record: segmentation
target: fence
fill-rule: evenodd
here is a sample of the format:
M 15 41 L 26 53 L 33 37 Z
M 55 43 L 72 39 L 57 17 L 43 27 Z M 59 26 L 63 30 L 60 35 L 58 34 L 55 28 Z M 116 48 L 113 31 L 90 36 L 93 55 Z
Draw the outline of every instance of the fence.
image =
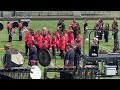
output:
M 18 17 L 32 17 L 47 16 L 79 16 L 84 17 L 85 16 L 89 17 L 90 16 L 94 17 L 98 16 L 109 17 L 119 17 L 120 15 L 120 11 L 0 11 L 0 17 L 11 17 L 15 16 Z

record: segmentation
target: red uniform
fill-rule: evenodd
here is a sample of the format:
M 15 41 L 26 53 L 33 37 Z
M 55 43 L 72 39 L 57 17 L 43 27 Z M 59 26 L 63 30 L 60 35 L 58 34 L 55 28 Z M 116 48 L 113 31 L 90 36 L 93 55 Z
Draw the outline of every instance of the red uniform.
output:
M 52 42 L 51 43 L 54 49 L 55 48 L 56 48 L 57 41 L 57 37 L 54 35 L 52 38 Z
M 50 34 L 47 34 L 48 42 L 48 48 L 50 48 L 50 41 L 51 37 Z
M 25 34 L 24 41 L 26 42 L 30 36 L 31 36 L 29 31 L 28 30 Z
M 7 25 L 8 30 L 11 30 L 12 29 L 12 25 L 10 24 Z
M 82 37 L 79 33 L 77 36 L 77 40 L 80 40 L 79 45 L 82 46 Z
M 68 35 L 69 34 L 65 33 L 65 45 L 67 45 L 68 41 Z
M 72 43 L 70 44 L 74 45 L 74 34 L 72 33 L 68 33 L 68 43 Z
M 43 49 L 44 48 L 48 49 L 48 37 L 46 36 L 44 37 L 43 37 L 42 41 L 43 45 Z
M 34 38 L 36 42 L 36 44 L 38 48 L 42 48 L 42 35 L 38 34 L 34 36 L 36 37 Z
M 27 44 L 30 49 L 33 47 L 32 42 L 33 39 L 34 41 L 34 36 L 30 36 L 28 39 Z
M 60 50 L 65 50 L 65 37 L 64 36 L 60 38 L 59 43 Z
M 22 27 L 22 23 L 18 23 L 18 29 L 20 30 Z
M 59 43 L 60 35 L 57 31 L 56 33 L 57 41 L 56 45 L 59 46 Z

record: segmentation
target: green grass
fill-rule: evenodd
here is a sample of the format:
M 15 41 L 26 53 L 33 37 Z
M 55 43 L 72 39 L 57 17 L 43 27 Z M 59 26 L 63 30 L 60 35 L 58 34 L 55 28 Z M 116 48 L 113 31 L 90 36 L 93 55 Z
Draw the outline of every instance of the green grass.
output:
M 26 67 L 28 66 L 28 57 L 24 56 L 25 52 L 25 45 L 24 40 L 22 41 L 15 41 L 18 40 L 18 35 L 14 35 L 13 37 L 13 41 L 14 42 L 10 43 L 8 41 L 7 26 L 6 28 L 7 24 L 7 21 L 2 21 L 0 22 L 4 24 L 4 28 L 1 32 L 0 30 L 0 48 L 4 48 L 3 47 L 5 43 L 9 43 L 11 46 L 11 47 L 15 48 L 21 52 L 25 59 L 25 62 L 23 66 Z M 31 21 L 29 25 L 29 27 L 30 27 L 35 30 L 39 28 L 40 30 L 44 27 L 48 27 L 46 28 L 52 32 L 56 30 L 56 28 L 58 21 Z M 100 41 L 100 45 L 104 47 L 100 47 L 100 49 L 101 49 L 105 48 L 108 52 L 112 52 L 113 44 L 112 34 L 110 31 L 109 36 L 109 42 L 107 43 L 104 42 L 104 37 L 102 41 Z M 57 65 L 56 63 L 57 67 L 63 67 L 63 60 L 59 59 L 61 58 L 57 56 Z M 96 21 L 92 20 L 87 22 L 89 23 L 89 24 L 88 28 L 91 29 L 93 28 L 95 23 L 97 20 Z M 80 20 L 78 21 L 79 23 L 81 28 L 82 34 L 83 37 L 83 25 L 84 21 Z M 88 41 L 85 41 L 85 54 L 88 54 Z M 72 21 L 66 20 L 65 23 L 66 29 L 68 29 L 69 25 L 69 23 Z M 110 29 L 112 25 L 112 20 L 104 20 L 104 23 L 108 22 L 110 25 Z M 2 55 L 4 55 L 5 50 L 4 52 L 4 50 L 0 50 L 0 59 Z M 44 68 L 44 66 L 43 68 L 40 64 L 39 66 L 43 73 Z M 0 68 L 4 67 L 3 66 L 1 60 L 0 63 Z M 54 73 L 50 73 L 49 76 L 52 77 L 54 76 Z M 55 59 L 52 59 L 52 63 L 54 64 Z M 18 31 L 19 30 L 15 29 L 15 32 L 18 33 Z M 91 39 L 93 38 L 93 34 L 92 32 Z M 120 77 L 111 77 L 114 78 L 120 78 Z M 117 22 L 120 23 L 120 21 Z M 120 36 L 119 39 L 120 41 Z M 108 49 L 110 50 L 107 50 Z

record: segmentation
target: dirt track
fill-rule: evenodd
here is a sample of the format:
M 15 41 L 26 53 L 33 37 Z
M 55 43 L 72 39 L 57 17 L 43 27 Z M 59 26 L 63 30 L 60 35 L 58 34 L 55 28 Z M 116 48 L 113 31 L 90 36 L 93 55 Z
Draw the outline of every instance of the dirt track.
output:
M 51 18 L 47 17 L 48 18 L 45 17 L 41 18 L 43 17 L 37 18 L 39 17 L 35 18 L 0 18 L 0 21 L 18 21 L 20 19 L 29 19 L 34 21 L 47 20 L 59 20 L 59 18 L 53 18 L 49 17 Z M 64 20 L 73 20 L 74 18 L 74 17 L 68 18 L 64 17 L 66 18 L 62 17 Z M 86 18 L 87 20 L 98 20 L 98 18 Z M 101 18 L 104 20 L 113 20 L 113 18 Z M 75 16 L 75 19 L 78 20 L 84 20 L 85 18 L 76 18 Z M 120 18 L 117 18 L 117 20 L 120 20 Z

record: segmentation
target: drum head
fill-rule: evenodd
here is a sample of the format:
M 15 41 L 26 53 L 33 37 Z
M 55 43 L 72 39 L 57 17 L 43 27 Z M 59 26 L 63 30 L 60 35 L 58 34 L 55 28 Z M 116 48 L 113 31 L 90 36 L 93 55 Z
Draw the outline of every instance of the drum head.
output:
M 39 67 L 35 65 L 34 64 L 31 68 L 30 77 L 33 79 L 40 79 L 41 77 L 41 71 Z
M 51 61 L 51 57 L 49 51 L 46 49 L 40 49 L 38 52 L 38 58 L 40 65 L 44 66 L 45 67 L 49 65 Z
M 28 27 L 28 22 L 24 21 L 23 23 L 23 27 Z
M 18 28 L 18 22 L 13 22 L 13 28 L 17 28 L 16 27 Z
M 0 23 L 0 32 L 3 28 L 3 25 L 4 24 Z

